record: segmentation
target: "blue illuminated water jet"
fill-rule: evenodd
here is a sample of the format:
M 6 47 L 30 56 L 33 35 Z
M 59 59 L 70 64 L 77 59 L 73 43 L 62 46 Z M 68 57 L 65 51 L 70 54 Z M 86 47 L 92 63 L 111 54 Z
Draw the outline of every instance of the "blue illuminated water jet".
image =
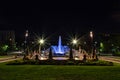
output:
M 52 51 L 54 54 L 55 55 L 65 55 L 65 52 L 66 54 L 69 50 L 69 47 L 67 46 L 62 46 L 62 43 L 61 36 L 59 36 L 58 45 L 56 46 L 50 46 L 52 47 Z

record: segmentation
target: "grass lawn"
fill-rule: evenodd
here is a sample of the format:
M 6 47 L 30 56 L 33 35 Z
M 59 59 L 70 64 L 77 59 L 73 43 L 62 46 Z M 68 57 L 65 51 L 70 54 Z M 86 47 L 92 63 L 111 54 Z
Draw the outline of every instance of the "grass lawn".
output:
M 54 65 L 5 65 L 5 63 L 1 63 L 0 66 L 0 80 L 120 80 L 120 65 L 118 64 L 117 64 L 114 66 L 75 66 L 69 65 L 71 66 Z

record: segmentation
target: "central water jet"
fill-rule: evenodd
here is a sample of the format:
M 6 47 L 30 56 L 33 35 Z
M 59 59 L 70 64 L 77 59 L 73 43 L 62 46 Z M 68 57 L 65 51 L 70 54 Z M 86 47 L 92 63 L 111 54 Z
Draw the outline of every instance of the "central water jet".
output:
M 58 45 L 56 46 L 50 46 L 52 47 L 52 51 L 54 54 L 55 55 L 63 55 L 67 52 L 69 51 L 69 47 L 67 46 L 62 46 L 62 43 L 61 36 L 59 36 Z

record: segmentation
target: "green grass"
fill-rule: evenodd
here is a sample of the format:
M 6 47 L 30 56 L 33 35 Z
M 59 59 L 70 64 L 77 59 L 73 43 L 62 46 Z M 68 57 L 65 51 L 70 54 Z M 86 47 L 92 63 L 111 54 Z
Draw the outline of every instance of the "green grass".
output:
M 0 80 L 120 80 L 120 65 L 118 64 L 117 64 L 114 66 L 71 66 L 73 65 L 68 66 L 64 65 L 66 66 L 58 65 L 5 65 L 5 63 L 1 63 L 0 66 Z

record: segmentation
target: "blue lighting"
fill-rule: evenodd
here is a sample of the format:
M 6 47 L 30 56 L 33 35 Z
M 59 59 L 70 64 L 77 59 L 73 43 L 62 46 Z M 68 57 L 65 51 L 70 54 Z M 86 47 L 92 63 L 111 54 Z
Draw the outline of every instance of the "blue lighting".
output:
M 66 54 L 69 50 L 69 47 L 67 46 L 62 46 L 62 43 L 61 36 L 59 36 L 58 45 L 59 46 L 51 46 L 52 48 L 52 52 L 56 55 L 65 55 L 65 52 Z

